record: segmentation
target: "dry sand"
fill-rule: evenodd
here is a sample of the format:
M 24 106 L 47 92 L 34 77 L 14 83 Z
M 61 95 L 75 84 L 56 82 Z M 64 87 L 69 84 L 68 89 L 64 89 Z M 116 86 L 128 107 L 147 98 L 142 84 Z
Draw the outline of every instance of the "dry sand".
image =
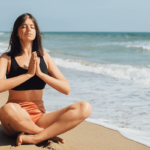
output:
M 150 147 L 147 147 L 143 145 L 128 139 L 124 137 L 119 133 L 116 131 L 94 124 L 85 121 L 73 129 L 63 134 L 62 134 L 58 136 L 64 139 L 65 139 L 66 143 L 64 144 L 59 144 L 52 142 L 51 145 L 51 150 L 55 150 L 53 149 L 60 150 L 150 150 Z M 16 150 L 40 150 L 45 149 L 47 148 L 42 148 L 35 145 L 27 145 L 15 146 L 15 144 L 16 138 L 10 138 L 6 136 L 5 135 L 2 129 L 1 124 L 0 127 L 0 150 L 9 150 L 7 149 Z M 3 92 L 5 93 L 0 93 L 0 107 L 4 105 L 6 103 L 8 95 L 8 92 Z

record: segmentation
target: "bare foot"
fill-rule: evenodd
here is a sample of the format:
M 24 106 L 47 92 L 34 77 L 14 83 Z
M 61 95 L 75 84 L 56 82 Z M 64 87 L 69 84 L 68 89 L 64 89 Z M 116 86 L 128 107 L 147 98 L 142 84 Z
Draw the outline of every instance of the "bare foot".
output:
M 56 136 L 56 137 L 51 138 L 49 139 L 59 144 L 61 143 L 64 144 L 65 142 L 65 140 L 60 138 Z
M 23 132 L 19 134 L 17 138 L 16 145 L 19 146 L 22 144 L 22 137 L 20 136 L 24 135 L 24 132 Z

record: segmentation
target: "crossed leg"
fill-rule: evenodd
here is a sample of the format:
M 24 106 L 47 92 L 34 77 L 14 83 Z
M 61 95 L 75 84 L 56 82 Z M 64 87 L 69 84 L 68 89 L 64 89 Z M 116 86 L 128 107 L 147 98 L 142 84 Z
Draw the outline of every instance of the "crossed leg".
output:
M 92 110 L 91 105 L 87 102 L 79 102 L 74 104 L 73 104 L 66 107 L 60 110 L 59 110 L 49 113 L 44 114 L 38 121 L 36 124 L 41 128 L 45 128 L 42 131 L 36 134 L 32 135 L 23 135 L 23 134 L 18 136 L 17 141 L 18 142 L 17 145 L 19 145 L 22 143 L 38 144 L 39 143 L 45 140 L 49 139 L 65 132 L 73 128 L 83 121 L 88 117 L 89 117 L 92 112 Z
M 50 113 L 46 113 L 42 115 L 42 117 L 38 120 L 36 124 L 32 121 L 30 116 L 29 115 L 19 104 L 11 103 L 6 104 L 1 108 L 0 109 L 2 127 L 6 135 L 11 136 L 18 136 L 17 139 L 17 145 L 19 145 L 22 143 L 27 143 L 36 144 L 48 139 L 52 138 L 56 138 L 58 137 L 54 137 L 65 132 L 73 128 L 83 121 L 85 119 L 90 116 L 90 115 L 92 111 L 91 105 L 87 102 L 80 102 L 73 104 L 66 107 L 60 110 L 55 111 Z M 35 135 L 18 135 L 21 132 L 25 132 L 30 134 L 34 134 Z M 63 140 L 62 143 L 64 142 Z
M 32 121 L 30 116 L 26 111 L 25 109 L 21 108 L 22 107 L 18 104 L 14 103 L 8 103 L 1 107 L 0 110 L 1 121 L 2 127 L 3 129 L 5 134 L 10 137 L 13 137 L 17 135 L 21 132 L 27 132 L 25 133 L 35 134 L 40 132 L 44 130 L 44 128 L 39 127 Z

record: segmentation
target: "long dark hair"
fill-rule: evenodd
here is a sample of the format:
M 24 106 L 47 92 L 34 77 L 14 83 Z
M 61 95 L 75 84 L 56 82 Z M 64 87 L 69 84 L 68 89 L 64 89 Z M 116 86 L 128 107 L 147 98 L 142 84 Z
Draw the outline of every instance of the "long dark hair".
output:
M 33 39 L 32 51 L 36 51 L 38 56 L 43 56 L 43 52 L 42 39 L 42 35 L 43 35 L 40 31 L 38 24 L 36 20 L 31 14 L 27 13 L 23 14 L 17 18 L 14 24 L 10 39 L 9 44 L 7 55 L 12 56 L 18 56 L 22 54 L 23 53 L 19 39 L 18 35 L 17 37 L 18 29 L 27 18 L 33 19 L 32 20 L 35 26 L 36 32 L 36 36 L 34 40 Z

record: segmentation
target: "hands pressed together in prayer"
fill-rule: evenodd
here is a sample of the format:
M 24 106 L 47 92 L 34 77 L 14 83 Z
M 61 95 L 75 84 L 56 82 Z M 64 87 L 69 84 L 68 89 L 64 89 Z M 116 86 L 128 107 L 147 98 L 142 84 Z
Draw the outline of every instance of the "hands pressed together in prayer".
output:
M 36 74 L 38 76 L 40 76 L 42 72 L 41 73 L 40 65 L 39 67 L 40 60 L 37 56 L 37 53 L 36 52 L 32 52 L 32 54 L 29 65 L 28 70 L 28 74 L 31 74 L 29 75 L 34 76 Z

